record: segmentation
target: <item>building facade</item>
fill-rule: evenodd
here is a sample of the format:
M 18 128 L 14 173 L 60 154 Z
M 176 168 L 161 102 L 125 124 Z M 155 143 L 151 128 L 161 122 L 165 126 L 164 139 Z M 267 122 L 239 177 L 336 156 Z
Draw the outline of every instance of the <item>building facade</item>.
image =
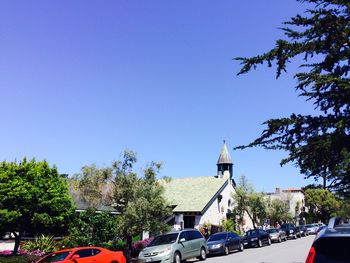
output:
M 217 174 L 214 176 L 192 177 L 173 179 L 170 181 L 162 181 L 165 191 L 165 196 L 173 209 L 173 213 L 172 217 L 168 219 L 168 223 L 172 225 L 174 229 L 191 228 L 198 228 L 206 224 L 217 225 L 221 225 L 223 220 L 227 219 L 230 215 L 234 206 L 233 197 L 235 182 L 233 178 L 233 163 L 225 142 L 224 141 L 217 163 Z
M 289 208 L 289 211 L 292 216 L 294 220 L 297 224 L 305 224 L 305 219 L 303 215 L 305 211 L 305 199 L 304 192 L 302 188 L 289 188 L 282 190 L 280 188 L 276 188 L 275 192 L 266 194 L 267 195 L 271 202 L 272 200 L 277 199 L 281 200 L 286 203 L 286 204 Z

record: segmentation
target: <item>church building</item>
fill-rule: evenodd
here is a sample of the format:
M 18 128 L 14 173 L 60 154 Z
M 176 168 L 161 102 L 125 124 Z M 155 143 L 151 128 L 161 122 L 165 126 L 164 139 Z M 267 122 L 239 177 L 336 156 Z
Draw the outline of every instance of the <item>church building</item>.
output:
M 162 181 L 165 191 L 165 196 L 173 209 L 173 213 L 172 217 L 168 219 L 169 224 L 172 224 L 174 229 L 193 228 L 197 228 L 206 224 L 217 225 L 221 225 L 223 220 L 227 219 L 231 214 L 234 204 L 233 197 L 235 182 L 233 178 L 233 163 L 225 142 L 224 141 L 217 163 L 217 174 L 214 176 L 209 176 L 182 178 L 173 179 L 170 181 Z

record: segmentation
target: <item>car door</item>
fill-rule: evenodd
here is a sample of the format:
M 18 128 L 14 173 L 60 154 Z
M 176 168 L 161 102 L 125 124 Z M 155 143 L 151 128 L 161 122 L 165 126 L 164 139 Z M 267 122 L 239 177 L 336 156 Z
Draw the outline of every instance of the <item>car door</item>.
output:
M 189 238 L 188 231 L 184 231 L 180 233 L 179 239 L 180 251 L 182 258 L 182 259 L 186 259 L 192 257 L 191 254 L 191 244 Z
M 201 243 L 200 239 L 202 238 L 201 234 L 197 231 L 195 230 L 191 230 L 187 232 L 188 238 L 189 236 L 191 251 L 191 257 L 196 257 L 200 255 Z
M 259 230 L 259 234 L 260 238 L 261 239 L 263 243 L 267 243 L 268 241 L 268 235 L 269 237 L 268 233 L 263 230 Z
M 240 248 L 240 239 L 238 235 L 234 233 L 229 233 L 229 237 L 231 238 L 232 245 L 232 249 L 236 249 L 235 250 Z
M 75 252 L 72 256 L 73 257 L 76 255 L 80 256 L 74 260 L 76 261 L 74 262 L 81 263 L 101 263 L 105 262 L 101 259 L 100 259 L 99 255 L 98 255 L 101 251 L 97 249 L 93 249 L 89 248 L 90 249 L 81 249 Z

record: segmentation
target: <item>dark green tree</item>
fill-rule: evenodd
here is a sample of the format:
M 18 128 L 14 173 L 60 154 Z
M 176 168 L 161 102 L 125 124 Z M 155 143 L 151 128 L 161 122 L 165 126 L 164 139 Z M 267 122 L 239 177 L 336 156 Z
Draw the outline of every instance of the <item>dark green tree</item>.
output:
M 116 161 L 113 165 L 115 175 L 113 199 L 117 208 L 121 213 L 118 218 L 117 229 L 118 236 L 123 237 L 127 244 L 127 254 L 128 259 L 131 248 L 132 237 L 139 235 L 141 231 L 148 231 L 152 233 L 158 233 L 169 228 L 163 221 L 172 213 L 163 195 L 164 190 L 157 180 L 157 176 L 162 164 L 153 162 L 145 169 L 142 177 L 138 176 L 134 171 L 134 166 L 137 161 L 136 154 L 131 151 L 124 151 L 123 161 Z
M 297 83 L 295 88 L 301 97 L 305 97 L 306 101 L 313 102 L 315 109 L 315 115 L 309 115 L 293 114 L 288 117 L 268 120 L 264 123 L 266 127 L 261 136 L 251 143 L 237 148 L 243 148 L 257 146 L 261 146 L 267 149 L 278 149 L 287 151 L 290 155 L 281 161 L 281 165 L 291 162 L 296 164 L 307 178 L 312 177 L 323 182 L 323 187 L 332 190 L 336 190 L 341 196 L 350 197 L 350 80 L 348 75 L 350 68 L 350 0 L 296 0 L 307 5 L 309 9 L 302 15 L 297 15 L 289 21 L 284 23 L 285 27 L 281 28 L 285 35 L 285 39 L 277 40 L 274 48 L 261 55 L 249 58 L 239 57 L 234 59 L 241 61 L 243 66 L 238 74 L 243 74 L 255 69 L 257 65 L 266 63 L 270 67 L 275 64 L 277 78 L 287 70 L 287 64 L 294 59 L 298 62 L 304 60 L 299 66 L 300 70 L 295 76 Z
M 76 215 L 74 219 L 71 223 L 69 229 L 69 236 L 67 240 L 67 246 L 71 247 L 86 246 L 97 246 L 109 248 L 108 244 L 116 238 L 116 228 L 117 216 L 107 212 L 97 213 L 95 209 L 90 208 Z
M 6 229 L 6 231 L 11 232 L 15 235 L 15 242 L 14 253 L 17 253 L 22 236 L 24 232 L 37 233 L 58 233 L 65 230 L 74 212 L 74 208 L 72 200 L 69 195 L 66 181 L 58 172 L 56 167 L 50 167 L 46 161 L 38 162 L 33 159 L 29 161 L 25 158 L 20 162 L 0 162 L 0 215 L 1 229 Z

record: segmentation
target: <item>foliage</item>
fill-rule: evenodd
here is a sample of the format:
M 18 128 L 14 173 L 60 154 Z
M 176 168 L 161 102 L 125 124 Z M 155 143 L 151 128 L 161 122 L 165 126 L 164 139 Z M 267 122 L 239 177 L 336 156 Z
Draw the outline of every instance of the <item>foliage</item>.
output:
M 17 252 L 23 232 L 30 232 L 34 230 L 39 233 L 55 233 L 65 231 L 66 223 L 69 222 L 74 210 L 72 200 L 68 193 L 67 183 L 64 178 L 59 175 L 56 167 L 50 167 L 46 161 L 38 162 L 33 159 L 29 161 L 25 158 L 20 162 L 0 162 L 0 220 L 2 223 L 2 228 L 12 232 L 15 236 L 15 244 L 14 253 Z
M 335 195 L 329 191 L 325 189 L 309 189 L 305 191 L 305 205 L 308 209 L 308 220 L 310 223 L 319 221 L 323 222 L 327 222 L 333 216 L 337 216 L 339 212 L 341 206 L 341 202 L 337 199 Z
M 60 245 L 59 242 L 55 241 L 53 237 L 54 236 L 49 236 L 41 235 L 34 238 L 36 239 L 26 241 L 21 245 L 21 249 L 25 250 L 29 252 L 35 251 L 37 250 L 42 251 L 46 253 L 50 253 L 59 249 L 60 249 Z
M 233 199 L 235 200 L 236 206 L 235 211 L 238 216 L 238 224 L 242 224 L 245 213 L 247 213 L 252 221 L 254 229 L 266 218 L 267 212 L 267 205 L 263 193 L 256 193 L 252 185 L 248 181 L 246 177 L 243 175 L 239 177 L 235 190 L 235 192 L 233 195 Z
M 113 165 L 115 175 L 113 199 L 118 209 L 121 213 L 118 218 L 117 227 L 118 236 L 123 237 L 127 242 L 128 249 L 131 249 L 131 237 L 139 234 L 141 230 L 156 233 L 168 230 L 168 226 L 164 223 L 164 219 L 171 214 L 171 210 L 167 205 L 167 203 L 163 196 L 164 189 L 157 181 L 157 177 L 162 164 L 153 162 L 145 169 L 143 177 L 140 177 L 132 170 L 137 160 L 135 152 L 129 151 L 124 151 L 123 161 L 116 161 Z
M 222 221 L 223 231 L 225 231 L 234 232 L 235 230 L 235 222 L 233 220 L 229 219 L 226 219 Z
M 262 192 L 259 193 L 252 193 L 249 197 L 249 206 L 250 214 L 252 215 L 252 219 L 256 224 L 260 224 L 261 225 L 266 218 L 267 216 L 267 205 L 264 192 L 263 194 Z
M 69 236 L 64 239 L 63 243 L 65 247 L 92 246 L 109 247 L 113 247 L 113 243 L 107 243 L 113 241 L 116 237 L 116 224 L 117 222 L 116 215 L 113 215 L 106 212 L 98 213 L 93 209 L 89 209 L 85 211 L 77 214 L 75 218 L 70 225 L 69 230 Z
M 314 7 L 306 10 L 304 15 L 297 15 L 287 22 L 282 30 L 288 40 L 281 39 L 276 41 L 276 46 L 268 52 L 261 55 L 249 58 L 235 58 L 243 64 L 239 74 L 243 74 L 255 69 L 257 65 L 265 63 L 269 66 L 276 62 L 277 72 L 277 78 L 287 69 L 287 65 L 291 60 L 300 58 L 304 59 L 299 68 L 303 70 L 295 74 L 298 83 L 295 88 L 301 97 L 305 97 L 307 101 L 313 102 L 315 110 L 315 115 L 292 114 L 288 117 L 268 120 L 264 123 L 267 127 L 259 138 L 247 145 L 236 147 L 242 149 L 248 147 L 261 146 L 267 149 L 282 149 L 288 152 L 289 156 L 281 161 L 282 165 L 289 162 L 297 164 L 301 171 L 307 178 L 312 177 L 316 180 L 323 179 L 323 186 L 336 191 L 343 196 L 350 197 L 350 80 L 348 76 L 350 68 L 350 21 L 350 1 L 328 0 L 297 0 Z
M 282 223 L 283 222 L 288 222 L 292 220 L 292 216 L 289 211 L 289 208 L 286 202 L 282 200 L 278 199 L 275 199 L 270 202 L 269 201 L 268 210 L 268 216 L 270 220 L 270 222 L 273 226 L 276 222 Z
M 74 175 L 69 179 L 69 184 L 73 193 L 79 195 L 79 199 L 83 201 L 91 208 L 98 208 L 101 204 L 106 205 L 110 204 L 111 202 L 108 190 L 108 185 L 111 181 L 113 177 L 111 167 L 104 167 L 100 168 L 93 164 L 91 165 L 86 165 L 81 168 L 81 172 Z

